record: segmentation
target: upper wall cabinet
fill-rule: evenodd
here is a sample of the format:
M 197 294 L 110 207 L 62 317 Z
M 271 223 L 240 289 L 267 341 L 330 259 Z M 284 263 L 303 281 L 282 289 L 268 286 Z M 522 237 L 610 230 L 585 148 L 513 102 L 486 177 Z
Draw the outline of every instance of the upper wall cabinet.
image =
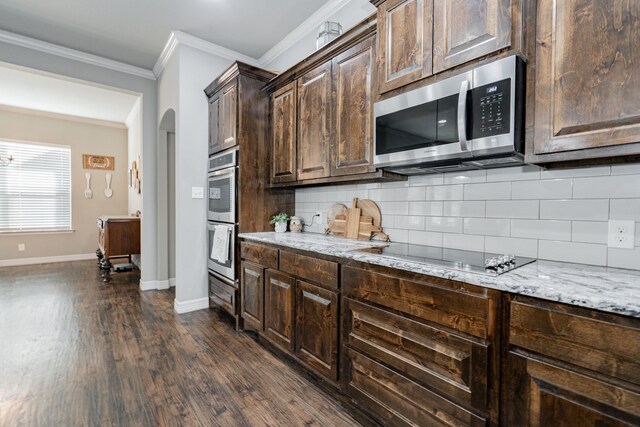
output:
M 225 86 L 210 97 L 209 98 L 209 147 L 208 154 L 211 155 L 236 145 L 237 109 L 237 79 L 234 79 Z
M 378 8 L 379 42 L 380 49 L 378 53 L 379 79 L 380 92 L 385 92 L 402 86 L 428 76 L 432 74 L 432 34 L 433 0 L 387 0 Z
M 512 20 L 511 9 L 513 0 L 370 0 L 373 4 L 378 6 L 379 46 L 378 58 L 379 78 L 379 92 L 383 93 L 406 85 L 510 46 L 512 38 Z
M 283 183 L 296 181 L 297 149 L 296 151 L 297 107 L 296 82 L 292 82 L 276 91 L 271 96 L 271 122 L 272 136 L 271 183 Z
M 433 73 L 437 73 L 509 46 L 511 41 L 511 0 L 435 0 L 434 7 Z
M 219 151 L 221 151 L 221 147 L 219 135 L 219 123 L 220 125 L 219 114 L 220 110 L 219 103 L 219 94 L 215 94 L 208 100 L 209 108 L 209 135 L 208 154 L 211 155 Z
M 331 184 L 360 181 L 404 181 L 407 177 L 377 169 L 373 165 L 373 104 L 376 78 L 375 55 L 375 14 L 334 41 L 268 83 L 266 89 L 271 95 L 272 163 L 271 184 L 278 187 Z
M 640 2 L 576 0 L 540 0 L 538 4 L 535 89 L 534 153 L 543 157 L 531 161 L 566 160 L 640 153 L 640 144 L 628 145 L 640 141 Z M 555 152 L 563 155 L 544 156 Z
M 372 112 L 373 100 L 372 70 L 374 62 L 374 37 L 370 38 L 334 58 L 332 62 L 333 82 L 333 126 L 331 176 L 370 172 L 375 170 L 372 162 L 373 140 L 373 116 Z
M 298 149 L 298 179 L 303 180 L 330 176 L 330 134 L 331 112 L 331 62 L 328 62 L 302 75 L 297 81 L 298 101 L 298 113 L 299 117 L 297 137 Z

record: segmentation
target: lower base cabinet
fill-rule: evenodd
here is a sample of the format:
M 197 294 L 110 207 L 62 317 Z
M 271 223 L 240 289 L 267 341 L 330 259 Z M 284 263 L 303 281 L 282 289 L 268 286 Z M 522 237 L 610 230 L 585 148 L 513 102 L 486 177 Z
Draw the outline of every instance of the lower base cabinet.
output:
M 296 339 L 295 352 L 297 357 L 311 367 L 317 372 L 334 381 L 338 381 L 338 301 L 339 297 L 338 293 L 320 287 L 305 281 L 298 280 L 296 292 Z
M 265 323 L 264 334 L 272 343 L 289 352 L 293 352 L 294 348 L 294 324 L 295 280 L 292 276 L 269 269 L 265 273 L 265 304 L 264 309 Z
M 211 274 L 209 274 L 209 283 L 210 297 L 211 301 L 235 318 L 238 319 L 237 302 L 237 294 L 238 290 L 234 287 L 219 279 Z
M 244 328 L 259 331 L 263 330 L 264 316 L 264 273 L 265 269 L 259 265 L 245 261 L 241 261 L 241 315 L 244 321 Z

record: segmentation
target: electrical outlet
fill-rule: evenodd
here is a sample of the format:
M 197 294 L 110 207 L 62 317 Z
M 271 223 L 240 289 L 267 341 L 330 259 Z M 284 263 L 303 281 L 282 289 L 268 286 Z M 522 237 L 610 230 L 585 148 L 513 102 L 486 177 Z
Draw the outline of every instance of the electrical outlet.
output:
M 22 252 L 26 250 L 26 247 L 24 243 L 20 243 L 19 245 L 18 243 L 18 251 Z
M 635 221 L 624 221 L 612 220 L 608 222 L 608 246 L 616 248 L 633 249 L 635 242 Z

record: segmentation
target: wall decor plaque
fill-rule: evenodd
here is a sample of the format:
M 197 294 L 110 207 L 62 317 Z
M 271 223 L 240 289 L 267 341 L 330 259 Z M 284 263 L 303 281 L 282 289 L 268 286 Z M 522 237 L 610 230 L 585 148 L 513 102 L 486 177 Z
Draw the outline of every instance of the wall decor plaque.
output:
M 112 156 L 105 156 L 97 155 L 83 154 L 83 169 L 113 170 L 114 170 L 115 166 L 115 158 Z

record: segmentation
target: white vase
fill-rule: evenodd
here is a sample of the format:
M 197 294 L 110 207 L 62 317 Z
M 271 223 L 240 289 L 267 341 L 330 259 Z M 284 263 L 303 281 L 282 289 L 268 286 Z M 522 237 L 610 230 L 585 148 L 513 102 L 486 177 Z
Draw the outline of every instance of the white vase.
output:
M 275 223 L 275 232 L 282 233 L 287 231 L 287 222 L 277 222 L 279 223 Z

